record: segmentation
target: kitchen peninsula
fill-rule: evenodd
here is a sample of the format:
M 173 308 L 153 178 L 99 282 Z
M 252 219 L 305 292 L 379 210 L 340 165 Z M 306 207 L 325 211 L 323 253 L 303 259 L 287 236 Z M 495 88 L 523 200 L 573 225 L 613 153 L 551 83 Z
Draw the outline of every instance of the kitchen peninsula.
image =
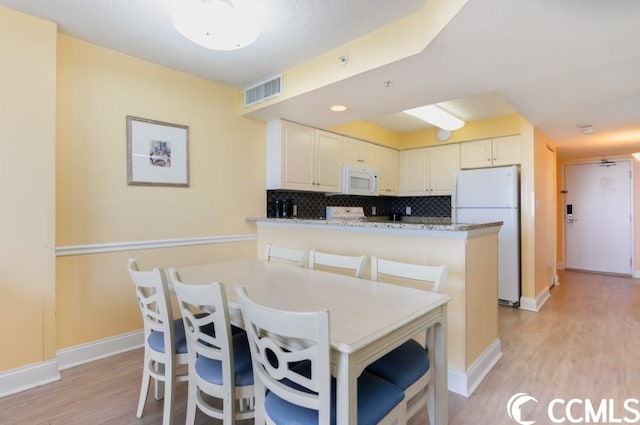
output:
M 444 219 L 432 220 L 406 217 L 402 222 L 371 220 L 356 221 L 309 219 L 248 218 L 247 221 L 256 222 L 258 239 L 258 256 L 263 257 L 265 244 L 271 244 L 298 249 L 315 249 L 346 255 L 373 255 L 392 260 L 428 264 L 447 264 L 449 268 L 443 291 L 453 298 L 448 307 L 448 382 L 449 390 L 469 397 L 502 355 L 498 331 L 497 277 L 498 273 L 498 234 L 501 222 L 477 224 L 452 223 Z M 364 277 L 369 279 L 369 266 Z

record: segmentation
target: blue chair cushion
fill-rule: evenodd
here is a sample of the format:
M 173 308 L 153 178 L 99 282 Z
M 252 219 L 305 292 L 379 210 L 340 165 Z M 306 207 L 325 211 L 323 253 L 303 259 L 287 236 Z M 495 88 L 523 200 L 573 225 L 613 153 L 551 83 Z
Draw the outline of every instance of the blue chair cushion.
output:
M 187 353 L 187 345 L 185 331 L 182 319 L 175 319 L 173 323 L 174 329 L 174 335 L 177 354 L 183 354 Z M 151 331 L 151 332 L 148 338 L 148 344 L 153 350 L 164 353 L 165 352 L 164 343 L 164 333 L 159 331 Z
M 428 354 L 424 347 L 419 343 L 413 339 L 404 343 L 398 347 L 368 366 L 366 370 L 388 381 L 405 390 L 427 372 L 430 366 Z
M 235 386 L 245 386 L 254 384 L 253 374 L 250 350 L 246 333 L 233 335 L 232 341 L 234 358 L 235 378 Z M 195 363 L 195 369 L 197 374 L 203 379 L 217 385 L 223 385 L 222 368 L 220 361 L 212 359 L 199 355 Z
M 357 425 L 373 425 L 379 422 L 398 404 L 404 399 L 404 393 L 400 388 L 366 371 L 358 378 L 357 389 Z M 295 405 L 277 396 L 272 392 L 268 392 L 265 399 L 265 410 L 270 418 L 279 425 L 289 425 L 318 424 L 318 411 Z M 331 424 L 336 424 L 336 380 L 331 378 Z M 305 376 L 310 376 L 310 362 L 303 362 L 292 368 Z M 286 379 L 283 382 L 290 386 L 301 390 L 310 391 Z

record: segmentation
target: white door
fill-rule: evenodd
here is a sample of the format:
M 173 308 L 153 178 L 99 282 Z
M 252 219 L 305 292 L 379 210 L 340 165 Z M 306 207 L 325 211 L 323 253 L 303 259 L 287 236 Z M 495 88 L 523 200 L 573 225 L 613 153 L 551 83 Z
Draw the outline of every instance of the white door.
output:
M 566 268 L 628 275 L 632 274 L 632 210 L 631 165 L 629 159 L 596 163 L 568 164 L 564 166 L 564 188 L 565 264 Z

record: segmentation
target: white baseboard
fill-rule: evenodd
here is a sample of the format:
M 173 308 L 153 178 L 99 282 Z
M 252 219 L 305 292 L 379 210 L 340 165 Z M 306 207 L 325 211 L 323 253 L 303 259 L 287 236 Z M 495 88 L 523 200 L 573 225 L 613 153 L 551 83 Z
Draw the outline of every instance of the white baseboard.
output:
M 56 353 L 56 359 L 46 361 L 5 372 L 0 373 L 0 398 L 42 385 L 59 380 L 60 376 L 59 371 L 82 364 L 141 347 L 143 346 L 144 331 L 137 331 L 68 348 L 60 350 Z
M 54 359 L 0 373 L 0 398 L 6 396 L 59 380 L 60 378 L 57 361 Z
M 448 390 L 465 397 L 470 397 L 499 360 L 502 356 L 501 346 L 501 342 L 498 337 L 473 363 L 468 370 L 464 372 L 450 368 L 448 370 Z
M 520 304 L 520 309 L 536 312 L 540 311 L 541 308 L 551 296 L 550 292 L 548 287 L 542 290 L 536 297 L 535 299 L 530 298 L 526 297 L 521 297 Z
M 57 359 L 60 371 L 72 367 L 138 348 L 143 347 L 144 343 L 144 335 L 142 330 L 133 332 L 99 340 L 93 341 L 89 343 L 76 346 L 57 351 Z

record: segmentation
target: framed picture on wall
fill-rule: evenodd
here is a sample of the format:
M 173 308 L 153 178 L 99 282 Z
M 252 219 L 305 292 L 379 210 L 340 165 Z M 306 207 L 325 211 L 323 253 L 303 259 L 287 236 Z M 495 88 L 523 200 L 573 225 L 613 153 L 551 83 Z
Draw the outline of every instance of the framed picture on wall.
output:
M 131 116 L 127 116 L 127 185 L 149 185 L 189 187 L 189 126 L 174 124 Z

